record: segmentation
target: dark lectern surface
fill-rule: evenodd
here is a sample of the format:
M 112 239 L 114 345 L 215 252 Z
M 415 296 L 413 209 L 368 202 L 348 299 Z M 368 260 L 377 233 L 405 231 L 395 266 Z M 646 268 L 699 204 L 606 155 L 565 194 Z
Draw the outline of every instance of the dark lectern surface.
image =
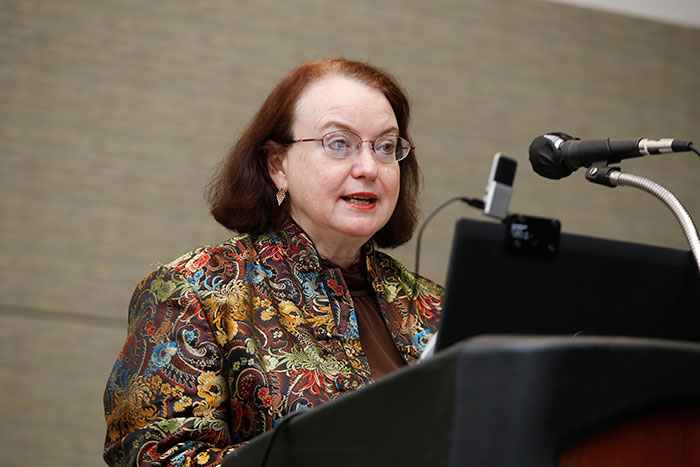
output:
M 558 454 L 573 442 L 619 421 L 659 410 L 700 405 L 700 345 L 695 343 L 632 338 L 596 337 L 540 337 L 489 336 L 470 339 L 440 353 L 433 359 L 399 371 L 370 386 L 290 420 L 275 440 L 268 466 L 424 466 L 555 466 Z M 259 466 L 270 433 L 266 433 L 224 458 L 223 467 Z
M 446 285 L 444 309 L 441 317 L 438 350 L 469 337 L 484 334 L 502 334 L 619 335 L 695 341 L 700 341 L 700 276 L 690 251 L 562 233 L 558 251 L 552 258 L 505 251 L 507 232 L 505 224 L 464 219 L 459 219 L 456 227 Z

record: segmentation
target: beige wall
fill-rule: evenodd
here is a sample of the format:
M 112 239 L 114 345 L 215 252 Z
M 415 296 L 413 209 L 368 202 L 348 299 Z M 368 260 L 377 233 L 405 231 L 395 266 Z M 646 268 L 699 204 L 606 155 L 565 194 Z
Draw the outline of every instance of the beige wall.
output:
M 209 174 L 277 80 L 294 65 L 304 60 L 340 54 L 373 62 L 392 70 L 410 93 L 414 104 L 413 134 L 425 176 L 424 213 L 455 195 L 481 197 L 493 154 L 499 150 L 519 159 L 512 211 L 561 219 L 565 231 L 684 248 L 686 242 L 674 218 L 655 198 L 630 188 L 607 189 L 584 182 L 582 171 L 558 183 L 537 177 L 528 166 L 527 149 L 534 136 L 557 129 L 583 137 L 670 137 L 700 140 L 700 31 L 531 0 L 403 0 L 338 2 L 246 0 L 225 2 L 64 0 L 60 2 L 0 0 L 0 353 L 0 446 L 4 465 L 69 465 L 75 467 L 99 464 L 104 430 L 100 393 L 125 334 L 126 307 L 134 286 L 151 269 L 198 245 L 221 241 L 229 235 L 208 216 L 202 193 Z M 673 191 L 692 214 L 700 215 L 700 160 L 692 154 L 625 161 L 624 170 L 651 178 Z M 458 216 L 482 218 L 475 209 L 454 205 L 437 216 L 425 233 L 421 272 L 444 282 L 453 225 Z M 394 253 L 408 265 L 414 265 L 413 242 Z

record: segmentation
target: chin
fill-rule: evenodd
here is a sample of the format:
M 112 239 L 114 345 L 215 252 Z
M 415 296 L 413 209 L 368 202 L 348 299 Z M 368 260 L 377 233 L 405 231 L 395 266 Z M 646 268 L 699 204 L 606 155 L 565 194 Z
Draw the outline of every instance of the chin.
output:
M 347 225 L 343 230 L 346 235 L 356 238 L 364 238 L 366 242 L 377 233 L 386 223 L 375 223 L 354 223 L 351 225 Z

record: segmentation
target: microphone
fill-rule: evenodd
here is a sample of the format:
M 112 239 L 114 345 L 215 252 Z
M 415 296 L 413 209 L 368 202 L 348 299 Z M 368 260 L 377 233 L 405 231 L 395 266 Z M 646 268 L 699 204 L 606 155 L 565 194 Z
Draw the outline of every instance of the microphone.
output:
M 552 179 L 562 179 L 581 167 L 589 167 L 597 162 L 616 163 L 624 159 L 663 153 L 691 151 L 692 142 L 683 141 L 665 138 L 656 140 L 647 138 L 635 139 L 603 139 L 581 140 L 562 132 L 552 132 L 535 138 L 529 147 L 529 160 L 535 172 L 544 177 Z
M 517 164 L 516 160 L 499 152 L 494 155 L 490 173 L 484 196 L 484 213 L 489 216 L 503 220 L 508 214 L 508 208 L 512 194 L 513 189 L 513 185 Z

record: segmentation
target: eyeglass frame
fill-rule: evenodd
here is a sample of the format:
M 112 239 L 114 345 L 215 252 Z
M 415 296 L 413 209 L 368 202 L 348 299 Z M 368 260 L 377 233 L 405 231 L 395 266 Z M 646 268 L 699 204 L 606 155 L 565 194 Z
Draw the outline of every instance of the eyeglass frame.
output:
M 311 142 L 321 142 L 323 148 L 326 153 L 338 159 L 342 160 L 346 158 L 339 158 L 333 155 L 326 147 L 323 143 L 327 136 L 336 133 L 348 133 L 355 136 L 360 139 L 360 141 L 351 155 L 358 154 L 361 150 L 363 143 L 368 142 L 373 155 L 377 158 L 378 161 L 389 164 L 395 162 L 397 163 L 407 158 L 411 151 L 415 150 L 415 146 L 407 139 L 395 134 L 387 134 L 379 136 L 371 140 L 364 140 L 357 134 L 349 130 L 335 130 L 325 134 L 320 138 L 309 138 L 293 140 L 286 143 L 289 145 L 296 143 Z M 408 143 L 408 150 L 405 155 L 399 159 L 396 159 L 392 161 L 383 161 L 377 154 L 374 148 L 374 144 L 378 140 L 390 137 L 394 137 Z

